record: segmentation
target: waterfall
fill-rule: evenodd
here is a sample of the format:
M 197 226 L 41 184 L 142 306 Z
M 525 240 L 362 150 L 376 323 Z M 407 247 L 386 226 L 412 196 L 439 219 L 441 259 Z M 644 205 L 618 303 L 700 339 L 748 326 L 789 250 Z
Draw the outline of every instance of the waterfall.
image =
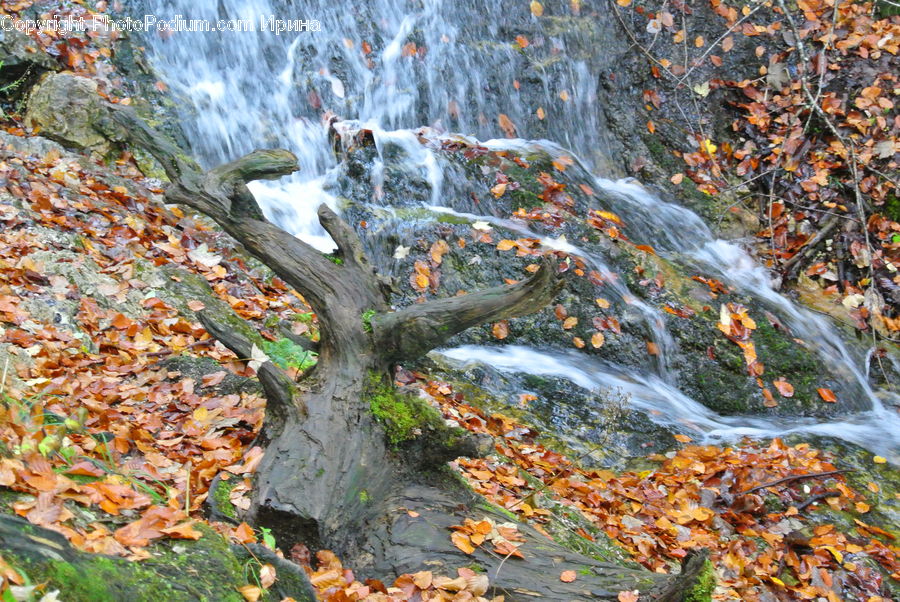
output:
M 192 151 L 207 168 L 260 148 L 287 147 L 299 157 L 300 172 L 278 182 L 252 183 L 252 189 L 270 220 L 321 249 L 331 249 L 331 241 L 315 220 L 314 208 L 323 202 L 338 206 L 326 187 L 337 166 L 321 116 L 328 110 L 372 130 L 379 148 L 388 141 L 407 150 L 409 159 L 424 171 L 432 187 L 432 210 L 454 211 L 441 203 L 441 171 L 430 152 L 417 142 L 410 129 L 427 126 L 438 132 L 454 131 L 486 140 L 499 136 L 502 113 L 520 138 L 548 138 L 572 151 L 594 174 L 603 170 L 608 128 L 595 107 L 601 73 L 616 68 L 603 53 L 569 53 L 557 20 L 533 18 L 526 2 L 435 0 L 372 0 L 364 3 L 270 0 L 165 0 L 153 3 L 152 12 L 161 19 L 207 20 L 242 19 L 254 23 L 256 31 L 148 33 L 150 56 L 176 98 Z M 637 307 L 661 351 L 654 373 L 638 373 L 578 356 L 516 346 L 499 348 L 469 347 L 445 351 L 448 357 L 481 361 L 503 371 L 528 371 L 565 377 L 583 388 L 616 386 L 629 393 L 636 408 L 649 412 L 661 423 L 689 429 L 714 442 L 749 435 L 761 437 L 800 432 L 840 437 L 895 459 L 900 443 L 900 419 L 867 384 L 865 351 L 848 348 L 831 321 L 797 305 L 772 289 L 765 271 L 738 245 L 716 239 L 698 216 L 683 207 L 663 202 L 635 181 L 596 178 L 596 187 L 620 201 L 621 214 L 664 256 L 683 266 L 695 266 L 760 299 L 787 322 L 794 333 L 813 347 L 826 364 L 860 389 L 859 410 L 841 420 L 824 424 L 811 419 L 773 420 L 757 417 L 719 416 L 675 388 L 666 359 L 673 343 L 659 310 L 639 303 Z M 261 20 L 271 16 L 320 22 L 320 31 L 282 32 L 260 31 Z M 526 43 L 548 45 L 559 58 L 547 64 L 529 64 L 512 40 L 525 31 Z M 586 257 L 600 273 L 611 270 L 600 259 L 567 243 L 544 239 L 544 245 Z M 522 224 L 505 220 L 501 225 L 522 232 Z M 497 148 L 517 141 L 484 142 Z

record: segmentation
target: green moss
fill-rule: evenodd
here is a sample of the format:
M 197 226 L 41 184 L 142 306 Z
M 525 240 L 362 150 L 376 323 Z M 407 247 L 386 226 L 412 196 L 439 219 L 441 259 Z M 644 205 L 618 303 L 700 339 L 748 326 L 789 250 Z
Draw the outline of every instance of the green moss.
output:
M 381 378 L 371 377 L 367 393 L 370 408 L 374 417 L 381 423 L 385 430 L 386 437 L 391 444 L 396 446 L 415 437 L 415 430 L 421 420 L 419 416 L 421 401 L 417 402 L 411 396 L 399 394 L 390 383 Z
M 225 481 L 220 479 L 214 493 L 217 510 L 229 518 L 237 519 L 237 514 L 236 509 L 230 500 L 230 494 L 236 482 L 232 480 Z
M 344 261 L 343 259 L 335 255 L 331 254 L 325 254 L 325 256 L 328 260 L 337 265 L 343 265 Z
M 900 222 L 900 198 L 892 194 L 887 197 L 883 207 L 883 213 L 889 220 Z
M 291 340 L 286 338 L 281 338 L 276 341 L 263 340 L 262 349 L 272 362 L 283 369 L 294 368 L 301 371 L 307 370 L 316 364 L 317 360 L 317 354 L 306 349 L 298 345 Z
M 461 429 L 447 426 L 439 411 L 422 398 L 398 392 L 388 379 L 371 374 L 365 393 L 372 414 L 383 427 L 387 439 L 392 446 L 398 447 L 403 443 L 411 454 L 427 465 L 429 460 L 429 453 L 440 453 L 441 448 L 455 445 L 464 433 Z M 408 447 L 414 443 L 421 445 L 421 449 L 415 451 Z
M 66 602 L 112 602 L 127 599 L 135 602 L 180 601 L 239 602 L 242 598 L 236 589 L 245 584 L 242 567 L 223 538 L 207 527 L 201 525 L 202 537 L 196 541 L 162 542 L 149 547 L 151 558 L 141 562 L 133 562 L 122 559 L 79 553 L 63 556 L 28 556 L 7 552 L 3 556 L 15 566 L 21 568 L 34 583 L 46 583 L 48 591 L 59 590 Z
M 703 570 L 693 587 L 690 588 L 683 599 L 686 602 L 711 602 L 712 598 L 712 594 L 716 585 L 716 580 L 713 566 L 710 560 L 707 559 L 704 564 Z

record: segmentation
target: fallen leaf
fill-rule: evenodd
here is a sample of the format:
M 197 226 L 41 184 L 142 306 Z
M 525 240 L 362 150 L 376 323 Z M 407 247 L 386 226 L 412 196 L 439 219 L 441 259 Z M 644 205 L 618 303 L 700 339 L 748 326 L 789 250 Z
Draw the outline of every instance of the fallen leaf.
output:
M 238 588 L 238 590 L 247 602 L 257 602 L 261 596 L 262 591 L 259 587 L 252 585 L 245 585 L 245 586 Z
M 818 388 L 817 391 L 820 397 L 826 402 L 833 403 L 837 402 L 837 399 L 834 393 L 830 389 L 826 388 Z
M 574 570 L 566 570 L 561 573 L 560 577 L 560 581 L 567 583 L 575 582 L 577 574 Z

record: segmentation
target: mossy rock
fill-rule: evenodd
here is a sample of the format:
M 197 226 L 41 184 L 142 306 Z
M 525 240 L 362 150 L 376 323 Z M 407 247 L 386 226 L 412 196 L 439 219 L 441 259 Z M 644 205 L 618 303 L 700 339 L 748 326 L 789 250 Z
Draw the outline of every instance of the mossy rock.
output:
M 197 526 L 203 535 L 197 540 L 168 540 L 153 544 L 148 548 L 151 558 L 138 562 L 77 551 L 58 533 L 31 524 L 17 517 L 0 514 L 0 544 L 4 560 L 35 584 L 43 584 L 45 591 L 59 590 L 61 599 L 71 602 L 154 602 L 161 600 L 176 602 L 240 602 L 244 599 L 237 589 L 249 584 L 252 577 L 250 563 L 235 553 L 224 538 L 205 525 Z M 292 593 L 297 600 L 312 600 L 301 587 Z M 265 599 L 281 599 L 282 592 L 277 596 L 266 595 Z

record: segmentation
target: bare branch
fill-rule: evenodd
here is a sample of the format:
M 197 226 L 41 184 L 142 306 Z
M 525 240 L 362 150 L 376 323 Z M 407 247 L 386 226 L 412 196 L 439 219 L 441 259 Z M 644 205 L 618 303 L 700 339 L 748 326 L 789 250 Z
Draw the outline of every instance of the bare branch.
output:
M 384 314 L 373 319 L 373 327 L 378 345 L 387 360 L 396 362 L 416 358 L 439 346 L 455 335 L 471 327 L 482 323 L 531 314 L 543 308 L 555 298 L 563 285 L 552 257 L 544 257 L 541 268 L 528 279 L 513 285 L 504 285 L 457 297 L 451 297 L 415 305 L 394 313 Z
M 207 332 L 243 360 L 251 359 L 254 342 L 250 339 L 257 338 L 250 325 L 236 315 L 227 323 L 209 311 L 203 310 L 196 315 Z M 293 409 L 304 409 L 295 407 L 294 384 L 286 373 L 270 361 L 263 363 L 257 371 L 257 377 L 262 385 L 267 402 L 267 412 L 280 421 Z
M 323 202 L 318 209 L 318 217 L 322 226 L 331 236 L 337 245 L 343 259 L 348 262 L 359 267 L 369 266 L 366 258 L 362 243 L 355 231 Z

